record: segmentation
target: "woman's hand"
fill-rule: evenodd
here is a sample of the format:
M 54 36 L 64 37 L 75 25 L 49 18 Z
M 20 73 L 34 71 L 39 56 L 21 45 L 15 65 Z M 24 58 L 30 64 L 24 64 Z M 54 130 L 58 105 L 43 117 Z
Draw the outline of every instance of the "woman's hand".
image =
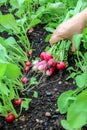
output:
M 53 45 L 55 43 L 61 41 L 59 40 L 67 39 L 71 40 L 72 44 L 72 46 L 71 51 L 74 52 L 75 52 L 76 48 L 74 43 L 73 40 L 73 35 L 77 34 L 81 34 L 86 25 L 87 21 L 87 7 L 86 9 L 76 15 L 68 20 L 62 23 L 57 27 L 52 36 L 50 40 L 50 44 Z

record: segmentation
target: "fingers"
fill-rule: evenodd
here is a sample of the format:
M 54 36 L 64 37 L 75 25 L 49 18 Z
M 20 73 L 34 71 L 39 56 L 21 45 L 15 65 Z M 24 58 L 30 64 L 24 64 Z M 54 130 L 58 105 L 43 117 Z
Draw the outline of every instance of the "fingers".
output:
M 56 35 L 52 35 L 52 36 L 49 42 L 50 42 L 51 46 L 57 42 L 58 42 L 64 39 L 64 38 Z M 72 44 L 71 51 L 73 54 L 76 50 L 76 46 L 73 40 L 72 41 L 72 37 L 67 39 L 71 40 Z
M 50 40 L 50 44 L 51 46 L 55 43 L 57 42 L 57 38 L 54 36 L 52 36 Z
M 55 35 L 53 35 L 50 40 L 51 41 L 49 41 L 51 46 L 57 42 L 60 42 L 58 41 L 63 40 L 63 38 L 59 36 Z
M 49 42 L 50 42 L 51 46 L 55 43 L 60 41 L 64 39 L 63 35 L 64 37 L 65 35 L 65 30 L 62 25 L 61 23 L 56 29 L 53 34 Z

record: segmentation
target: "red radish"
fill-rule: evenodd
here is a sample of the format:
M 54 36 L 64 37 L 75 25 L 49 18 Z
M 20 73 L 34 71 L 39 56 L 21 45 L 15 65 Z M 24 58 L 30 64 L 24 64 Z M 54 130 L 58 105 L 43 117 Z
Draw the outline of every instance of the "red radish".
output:
M 5 118 L 6 122 L 10 123 L 14 121 L 15 119 L 15 118 L 14 114 L 10 113 L 7 114 L 9 115 Z
M 45 72 L 47 65 L 48 64 L 41 64 L 43 65 L 39 65 L 38 70 L 39 70 L 43 72 Z
M 16 106 L 20 106 L 22 103 L 22 99 L 21 98 L 19 99 L 14 99 L 14 101 L 13 101 Z
M 39 65 L 38 66 L 46 64 L 46 61 L 44 60 L 40 61 L 35 65 Z
M 28 32 L 30 35 L 34 30 L 34 28 L 31 28 Z
M 21 82 L 24 84 L 28 82 L 28 78 L 27 77 L 23 77 L 22 79 L 21 77 Z
M 27 66 L 24 68 L 24 72 L 27 72 L 25 73 L 29 72 L 29 66 Z
M 41 52 L 40 57 L 43 61 L 46 54 L 46 52 Z
M 27 53 L 28 58 L 32 53 L 32 51 L 30 51 L 28 52 Z
M 30 67 L 31 66 L 31 62 L 27 61 L 26 63 L 27 64 L 25 65 Z
M 46 70 L 46 75 L 51 76 L 54 72 L 55 68 L 53 67 L 49 68 L 51 69 Z
M 46 54 L 44 57 L 44 60 L 48 60 L 47 61 L 51 59 L 52 58 L 53 58 L 51 54 L 47 53 Z
M 52 57 L 53 59 L 52 55 L 47 52 L 43 52 L 40 54 L 40 58 L 43 60 L 47 60 L 47 61 L 51 59 Z
M 39 66 L 42 65 L 46 64 L 46 61 L 44 60 L 37 62 L 33 67 L 32 69 L 34 70 L 38 70 Z
M 57 63 L 56 68 L 60 70 L 64 70 L 66 67 L 66 63 L 62 61 L 61 61 Z
M 52 66 L 55 67 L 57 63 L 56 60 L 52 58 L 52 59 L 49 60 L 47 64 L 48 66 Z

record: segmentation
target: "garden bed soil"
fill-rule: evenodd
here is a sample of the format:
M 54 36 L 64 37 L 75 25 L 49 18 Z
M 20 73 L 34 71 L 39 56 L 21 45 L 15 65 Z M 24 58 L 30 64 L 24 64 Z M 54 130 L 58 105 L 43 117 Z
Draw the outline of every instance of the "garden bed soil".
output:
M 4 120 L 4 118 L 0 118 L 0 130 L 63 130 L 63 129 L 60 122 L 62 121 L 60 120 L 66 118 L 65 115 L 61 115 L 58 110 L 57 104 L 57 100 L 61 93 L 67 90 L 74 89 L 75 87 L 75 85 L 73 81 L 72 80 L 66 81 L 67 76 L 68 78 L 68 73 L 66 69 L 63 73 L 56 71 L 53 75 L 49 77 L 43 76 L 42 79 L 40 79 L 42 83 L 38 85 L 35 86 L 33 90 L 38 92 L 38 98 L 36 99 L 32 97 L 33 98 L 31 104 L 30 102 L 29 110 L 25 111 L 24 109 L 23 112 L 22 111 L 21 116 L 12 123 L 6 123 Z M 49 45 L 49 43 L 47 43 L 46 44 L 45 39 L 48 33 L 45 31 L 44 26 L 40 25 L 35 28 L 34 27 L 34 32 L 31 33 L 33 34 L 28 35 L 29 38 L 31 43 L 33 44 L 33 50 L 34 48 L 33 54 L 33 58 L 38 57 L 42 51 L 44 51 L 47 45 Z M 30 97 L 31 94 L 30 93 L 26 93 L 26 96 L 29 97 Z

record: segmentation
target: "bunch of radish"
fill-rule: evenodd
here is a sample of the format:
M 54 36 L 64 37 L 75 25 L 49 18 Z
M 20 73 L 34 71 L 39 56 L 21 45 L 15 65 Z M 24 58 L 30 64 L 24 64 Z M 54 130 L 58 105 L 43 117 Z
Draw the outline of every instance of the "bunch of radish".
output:
M 39 60 L 37 60 L 32 63 L 29 61 L 28 60 L 25 64 L 24 71 L 26 73 L 28 73 L 32 67 L 32 70 L 37 71 L 39 71 L 47 75 L 47 76 L 51 76 L 55 71 L 56 69 L 59 70 L 64 70 L 66 67 L 66 63 L 62 61 L 57 61 L 53 58 L 52 54 L 51 54 L 47 52 L 41 52 Z M 21 82 L 24 84 L 25 84 L 30 80 L 25 76 L 21 78 Z
M 33 68 L 32 69 L 36 71 L 38 70 L 46 74 L 46 75 L 50 76 L 54 73 L 55 69 L 62 70 L 63 70 L 67 67 L 66 66 L 65 62 L 61 61 L 57 62 L 53 57 L 52 55 L 47 52 L 42 52 L 40 55 L 40 60 L 33 62 Z

